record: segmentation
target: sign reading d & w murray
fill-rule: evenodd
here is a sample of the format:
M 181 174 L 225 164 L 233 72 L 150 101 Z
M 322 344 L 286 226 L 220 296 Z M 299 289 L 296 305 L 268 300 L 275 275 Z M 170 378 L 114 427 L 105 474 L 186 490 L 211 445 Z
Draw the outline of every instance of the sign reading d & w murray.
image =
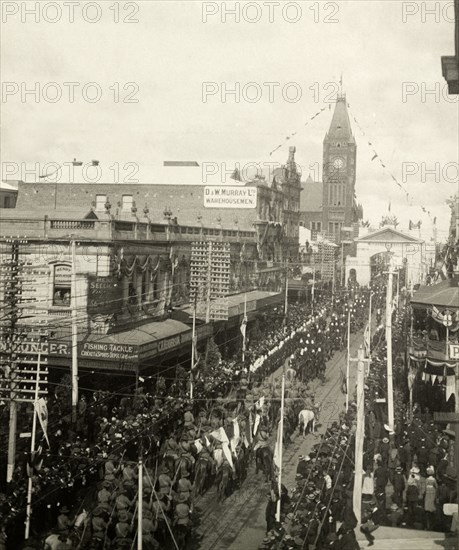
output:
M 233 186 L 206 186 L 204 189 L 204 207 L 209 208 L 228 208 L 249 209 L 256 208 L 257 204 L 257 187 Z

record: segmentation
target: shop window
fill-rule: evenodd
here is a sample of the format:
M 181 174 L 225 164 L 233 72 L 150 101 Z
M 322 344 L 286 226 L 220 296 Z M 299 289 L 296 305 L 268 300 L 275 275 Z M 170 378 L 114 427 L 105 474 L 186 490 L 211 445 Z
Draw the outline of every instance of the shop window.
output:
M 70 307 L 71 303 L 71 267 L 67 265 L 54 265 L 53 297 L 53 306 Z

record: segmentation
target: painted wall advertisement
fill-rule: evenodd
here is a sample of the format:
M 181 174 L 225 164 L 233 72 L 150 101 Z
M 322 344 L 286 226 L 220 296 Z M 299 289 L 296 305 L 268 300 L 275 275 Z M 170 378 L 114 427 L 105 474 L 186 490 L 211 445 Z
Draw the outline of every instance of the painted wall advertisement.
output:
M 88 275 L 88 312 L 95 314 L 108 314 L 113 313 L 120 309 L 122 294 L 120 282 L 116 277 L 105 277 L 92 275 Z
M 257 207 L 257 187 L 233 186 L 206 186 L 204 192 L 204 207 L 209 208 L 227 208 L 252 209 Z

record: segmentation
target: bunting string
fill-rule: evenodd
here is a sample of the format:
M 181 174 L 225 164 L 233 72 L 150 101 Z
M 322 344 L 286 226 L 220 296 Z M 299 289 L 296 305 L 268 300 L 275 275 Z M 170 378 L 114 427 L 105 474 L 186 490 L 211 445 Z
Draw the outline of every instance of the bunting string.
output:
M 399 182 L 399 181 L 387 167 L 383 161 L 380 155 L 376 149 L 371 139 L 367 137 L 367 133 L 365 131 L 359 123 L 353 112 L 351 112 L 352 117 L 355 123 L 359 130 L 365 138 L 369 148 L 372 152 L 372 156 L 371 161 L 377 161 L 380 165 L 384 173 L 392 179 L 393 181 L 404 194 L 407 202 L 410 206 L 414 206 L 414 197 L 409 193 L 404 185 Z M 417 205 L 423 212 L 429 216 L 430 221 L 434 222 L 430 210 L 421 204 L 418 203 Z M 350 111 L 351 111 L 349 103 L 347 105 Z
M 323 112 L 326 110 L 326 107 L 323 107 L 313 115 L 303 124 L 301 128 L 296 131 L 291 133 L 285 137 L 283 142 L 281 143 L 271 151 L 269 152 L 269 156 L 272 156 L 272 154 L 282 147 L 285 146 L 286 142 L 290 140 L 293 137 L 302 129 L 310 124 L 310 122 L 316 118 Z

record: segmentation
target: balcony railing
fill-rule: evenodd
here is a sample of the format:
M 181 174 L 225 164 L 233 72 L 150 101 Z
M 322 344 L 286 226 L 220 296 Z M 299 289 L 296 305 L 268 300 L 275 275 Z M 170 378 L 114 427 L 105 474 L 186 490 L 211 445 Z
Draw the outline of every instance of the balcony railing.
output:
M 184 241 L 205 240 L 221 240 L 238 242 L 256 240 L 256 230 L 251 231 L 218 227 L 212 227 L 190 226 L 164 223 L 165 224 L 109 219 L 86 220 L 68 219 L 50 219 L 46 216 L 41 219 L 25 219 L 21 218 L 3 219 L 0 226 L 0 238 L 19 234 L 25 237 L 50 239 L 57 238 L 65 238 L 79 236 L 96 240 Z

